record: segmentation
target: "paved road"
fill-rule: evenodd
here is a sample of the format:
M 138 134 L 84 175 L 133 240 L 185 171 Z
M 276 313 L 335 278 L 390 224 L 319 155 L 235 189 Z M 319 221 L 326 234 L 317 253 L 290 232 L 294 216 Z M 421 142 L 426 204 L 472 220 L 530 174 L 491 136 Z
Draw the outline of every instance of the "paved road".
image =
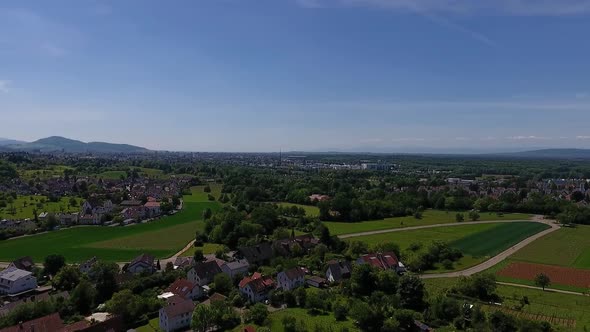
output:
M 544 222 L 536 219 L 531 220 L 501 220 L 481 221 L 463 222 L 459 222 L 440 224 L 427 225 L 398 228 L 379 230 L 348 234 L 339 235 L 338 237 L 343 239 L 346 238 L 365 236 L 369 235 L 382 234 L 386 233 L 407 231 L 425 229 L 431 228 L 446 227 L 450 227 L 468 225 L 478 224 L 501 223 L 507 223 L 529 221 Z
M 589 294 L 588 294 L 577 292 L 562 290 L 549 288 L 545 288 L 545 292 L 559 293 L 571 295 L 588 296 L 590 296 Z M 519 287 L 524 288 L 539 290 L 544 290 L 540 287 L 532 286 L 519 284 L 503 282 L 495 282 L 498 284 L 509 286 Z

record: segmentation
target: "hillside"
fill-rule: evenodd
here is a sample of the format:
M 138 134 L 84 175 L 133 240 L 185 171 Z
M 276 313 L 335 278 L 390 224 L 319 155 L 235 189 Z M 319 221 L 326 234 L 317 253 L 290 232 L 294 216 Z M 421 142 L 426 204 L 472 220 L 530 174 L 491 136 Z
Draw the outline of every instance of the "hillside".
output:
M 4 146 L 13 150 L 37 152 L 56 152 L 79 153 L 137 153 L 148 152 L 149 150 L 145 148 L 126 144 L 117 144 L 101 142 L 91 142 L 87 143 L 80 141 L 57 136 L 54 136 L 45 138 L 29 143 L 14 144 Z
M 590 149 L 541 149 L 539 150 L 525 151 L 523 152 L 511 153 L 501 154 L 507 156 L 529 158 L 535 158 L 558 159 L 590 159 Z

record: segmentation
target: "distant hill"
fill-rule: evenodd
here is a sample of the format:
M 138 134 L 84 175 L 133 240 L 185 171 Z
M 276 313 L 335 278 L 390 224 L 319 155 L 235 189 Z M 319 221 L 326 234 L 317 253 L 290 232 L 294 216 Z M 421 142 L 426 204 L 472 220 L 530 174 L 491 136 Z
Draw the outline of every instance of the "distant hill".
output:
M 10 139 L 4 138 L 0 138 L 0 146 L 14 145 L 26 143 L 27 142 L 21 141 Z
M 539 149 L 541 150 L 536 150 L 520 152 L 499 154 L 501 155 L 506 156 L 529 158 L 535 158 L 558 159 L 590 159 L 590 149 Z
M 51 137 L 45 138 L 29 143 L 24 143 L 5 145 L 5 147 L 15 150 L 21 151 L 56 152 L 79 153 L 138 153 L 151 151 L 145 148 L 126 144 L 117 144 L 101 142 L 91 142 L 87 143 L 80 141 L 57 136 L 53 136 Z

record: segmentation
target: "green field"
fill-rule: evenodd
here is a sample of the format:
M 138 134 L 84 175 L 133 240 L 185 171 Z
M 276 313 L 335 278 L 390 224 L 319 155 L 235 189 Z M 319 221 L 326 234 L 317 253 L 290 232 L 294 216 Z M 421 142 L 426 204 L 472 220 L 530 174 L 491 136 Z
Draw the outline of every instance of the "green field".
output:
M 424 248 L 434 241 L 444 241 L 461 250 L 465 255 L 454 264 L 452 269 L 443 269 L 442 266 L 437 266 L 435 271 L 429 272 L 445 272 L 461 270 L 475 265 L 519 242 L 526 237 L 546 229 L 546 225 L 538 223 L 526 222 L 516 222 L 512 223 L 498 223 L 465 225 L 449 227 L 441 227 L 386 233 L 364 236 L 348 238 L 349 241 L 362 241 L 372 246 L 382 243 L 396 243 L 404 253 L 410 254 L 407 250 L 412 243 L 420 243 Z
M 42 180 L 49 179 L 55 177 L 60 177 L 64 176 L 64 169 L 74 169 L 67 166 L 53 166 L 45 169 L 31 170 L 24 170 L 19 172 L 19 176 L 26 181 L 33 179 L 38 178 Z
M 542 223 L 524 222 L 516 222 L 514 223 L 508 223 L 500 224 L 496 227 L 467 236 L 455 241 L 451 242 L 450 245 L 461 250 L 464 253 L 475 257 L 488 256 L 493 256 L 507 249 L 511 246 L 537 233 L 551 227 Z
M 218 209 L 220 205 L 216 202 L 203 201 L 199 195 L 184 196 L 184 210 L 172 216 L 168 216 L 149 223 L 124 227 L 110 227 L 88 226 L 77 227 L 31 236 L 2 241 L 0 243 L 0 261 L 10 261 L 19 257 L 28 255 L 41 262 L 48 253 L 64 254 L 68 262 L 79 262 L 95 256 L 108 261 L 122 262 L 127 261 L 144 252 L 150 253 L 160 258 L 168 257 L 184 247 L 194 236 L 196 230 L 203 227 L 202 214 L 206 208 Z M 199 190 L 195 189 L 195 193 Z
M 503 298 L 503 305 L 509 307 L 516 306 L 523 296 L 527 296 L 531 305 L 524 306 L 523 311 L 526 312 L 576 320 L 576 326 L 575 331 L 586 331 L 590 326 L 590 297 L 586 296 L 572 295 L 517 287 L 501 285 L 498 285 L 497 293 Z M 427 290 L 430 296 L 434 296 L 445 292 L 457 283 L 458 278 L 443 278 L 441 279 L 432 279 L 424 280 Z M 571 329 L 554 325 L 558 331 L 571 331 Z
M 80 206 L 81 198 L 76 198 L 76 206 L 69 206 L 70 197 L 62 197 L 59 202 L 49 202 L 45 196 L 18 196 L 16 200 L 12 203 L 8 203 L 6 207 L 0 209 L 0 219 L 23 219 L 28 218 L 33 219 L 34 215 L 33 210 L 37 209 L 37 213 L 46 212 L 76 212 L 80 211 Z M 10 211 L 13 206 L 16 213 L 11 215 Z
M 193 257 L 196 250 L 201 250 L 205 255 L 210 254 L 215 254 L 217 250 L 223 249 L 224 245 L 212 243 L 204 243 L 204 247 L 191 247 L 187 250 L 183 252 L 180 256 L 185 257 Z
M 204 192 L 205 185 L 196 186 L 192 188 L 193 195 L 193 199 L 204 202 L 208 201 L 208 194 L 210 194 L 214 196 L 217 202 L 221 196 L 221 192 L 222 186 L 221 184 L 214 183 L 210 183 L 209 186 L 212 192 L 208 193 Z
M 296 206 L 305 210 L 306 214 L 306 216 L 314 217 L 315 216 L 319 216 L 319 208 L 315 206 L 309 205 L 293 204 L 295 203 L 280 202 L 282 203 L 277 203 L 279 206 L 286 207 Z
M 425 210 L 421 219 L 417 219 L 412 216 L 402 217 L 388 218 L 381 220 L 352 223 L 342 222 L 323 222 L 330 230 L 331 234 L 336 235 L 348 234 L 379 230 L 391 229 L 425 225 L 430 225 L 450 223 L 456 223 L 455 219 L 457 212 L 450 212 L 438 210 Z M 481 213 L 479 221 L 510 220 L 527 220 L 531 217 L 526 214 L 506 214 L 501 217 L 494 213 Z M 467 222 L 467 213 L 464 213 Z
M 99 173 L 97 177 L 100 178 L 108 180 L 118 180 L 122 178 L 124 179 L 127 178 L 127 172 L 125 171 L 104 171 L 106 172 Z
M 590 269 L 590 226 L 580 226 L 573 228 L 562 228 L 542 238 L 535 241 L 524 248 L 510 258 L 521 261 L 543 264 L 556 265 L 586 269 Z
M 289 308 L 274 312 L 269 315 L 270 330 L 274 332 L 276 331 L 280 332 L 284 331 L 282 322 L 283 318 L 288 316 L 295 317 L 299 321 L 303 321 L 307 331 L 314 331 L 316 326 L 323 328 L 326 331 L 339 331 L 343 328 L 346 328 L 350 331 L 358 331 L 359 329 L 355 327 L 353 322 L 351 320 L 343 321 L 336 321 L 332 313 L 314 316 L 309 314 L 306 309 L 296 308 Z M 243 331 L 244 326 L 251 325 L 253 324 L 246 324 L 234 329 L 234 331 L 239 332 Z
M 159 317 L 152 319 L 146 325 L 139 327 L 134 330 L 137 332 L 158 332 L 162 331 L 159 327 Z

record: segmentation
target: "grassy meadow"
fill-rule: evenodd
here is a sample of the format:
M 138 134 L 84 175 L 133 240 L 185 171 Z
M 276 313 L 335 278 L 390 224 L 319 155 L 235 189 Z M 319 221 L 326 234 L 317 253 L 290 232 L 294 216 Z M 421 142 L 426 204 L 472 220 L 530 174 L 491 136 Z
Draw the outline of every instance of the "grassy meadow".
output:
M 306 214 L 306 216 L 315 217 L 319 216 L 319 208 L 315 206 L 309 205 L 296 204 L 292 203 L 282 202 L 281 203 L 277 203 L 279 206 L 286 207 L 296 206 L 305 210 Z
M 421 219 L 417 219 L 412 216 L 388 218 L 381 220 L 357 222 L 356 223 L 338 222 L 323 222 L 329 228 L 332 235 L 339 235 L 356 233 L 379 230 L 402 228 L 416 226 L 441 224 L 456 223 L 456 217 L 457 211 L 425 210 Z M 480 221 L 511 220 L 526 220 L 530 219 L 530 215 L 517 213 L 506 214 L 499 216 L 495 213 L 480 213 Z M 465 216 L 465 220 L 469 222 L 467 212 L 462 212 Z
M 216 209 L 220 208 L 220 204 L 216 202 L 202 201 L 201 195 L 189 195 L 184 197 L 184 209 L 173 216 L 167 216 L 149 223 L 123 227 L 80 226 L 47 233 L 1 241 L 0 246 L 0 261 L 10 261 L 19 257 L 28 255 L 41 262 L 48 253 L 64 254 L 68 262 L 79 262 L 95 256 L 107 261 L 113 261 L 120 262 L 127 261 L 144 252 L 150 253 L 160 258 L 168 257 L 184 247 L 194 236 L 196 230 L 203 228 L 202 214 L 206 208 Z M 198 193 L 198 188 L 193 188 L 193 192 Z
M 34 215 L 33 211 L 36 209 L 37 213 L 46 212 L 78 212 L 80 209 L 81 198 L 76 198 L 76 205 L 70 205 L 70 197 L 63 197 L 57 202 L 49 202 L 46 196 L 40 196 L 28 195 L 26 196 L 18 196 L 16 200 L 12 203 L 7 203 L 6 207 L 0 209 L 0 219 L 23 219 L 28 218 L 33 219 Z M 15 214 L 10 213 L 13 206 L 15 210 Z

